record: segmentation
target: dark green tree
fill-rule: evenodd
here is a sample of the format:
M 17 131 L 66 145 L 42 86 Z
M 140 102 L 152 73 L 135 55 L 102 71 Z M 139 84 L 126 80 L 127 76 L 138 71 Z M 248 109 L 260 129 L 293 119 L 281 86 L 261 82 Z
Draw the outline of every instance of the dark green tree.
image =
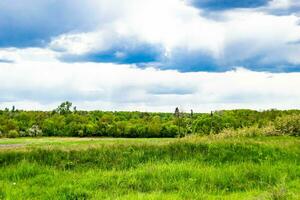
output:
M 68 101 L 61 103 L 56 110 L 57 113 L 61 114 L 65 115 L 63 114 L 67 114 L 71 113 L 71 109 L 70 108 L 72 107 L 72 103 Z

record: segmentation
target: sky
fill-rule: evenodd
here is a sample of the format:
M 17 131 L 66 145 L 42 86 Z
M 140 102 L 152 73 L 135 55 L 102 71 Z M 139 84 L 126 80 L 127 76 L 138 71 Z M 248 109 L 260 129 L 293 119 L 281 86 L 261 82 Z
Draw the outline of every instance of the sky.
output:
M 51 110 L 64 101 L 69 100 L 81 110 L 119 110 L 157 112 L 173 112 L 177 106 L 187 112 L 192 109 L 196 112 L 208 112 L 212 110 L 233 109 L 243 108 L 260 110 L 271 109 L 300 109 L 300 25 L 300 0 L 142 0 L 0 0 L 0 110 L 15 105 L 17 109 L 34 110 Z

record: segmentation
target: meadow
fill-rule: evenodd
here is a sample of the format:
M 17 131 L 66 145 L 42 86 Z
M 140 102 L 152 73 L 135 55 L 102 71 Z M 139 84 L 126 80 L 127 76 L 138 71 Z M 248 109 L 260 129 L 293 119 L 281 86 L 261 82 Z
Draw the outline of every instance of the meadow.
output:
M 197 136 L 193 135 L 182 138 L 147 138 L 143 139 L 117 138 L 74 138 L 52 137 L 30 138 L 0 139 L 0 199 L 142 199 L 256 199 L 300 199 L 300 137 L 284 136 L 254 136 L 250 137 L 244 136 L 239 137 L 233 136 Z

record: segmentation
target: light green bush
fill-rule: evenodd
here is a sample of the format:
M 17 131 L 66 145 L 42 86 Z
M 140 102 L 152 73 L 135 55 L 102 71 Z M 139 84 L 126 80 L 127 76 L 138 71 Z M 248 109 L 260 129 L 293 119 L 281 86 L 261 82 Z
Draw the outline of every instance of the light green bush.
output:
M 271 124 L 268 125 L 264 127 L 260 127 L 256 126 L 246 127 L 234 130 L 235 129 L 225 129 L 218 134 L 217 134 L 214 136 L 218 138 L 235 137 L 248 137 L 267 136 L 271 136 L 280 135 L 275 129 L 275 127 Z
M 19 134 L 20 137 L 25 137 L 29 136 L 27 131 L 20 131 Z
M 290 135 L 295 136 L 300 136 L 300 115 L 292 114 L 294 115 L 289 115 L 281 117 L 276 118 L 275 123 L 274 121 L 275 128 L 278 133 Z
M 262 134 L 260 129 L 255 126 L 251 127 L 247 127 L 235 130 L 233 129 L 225 129 L 218 134 L 215 136 L 219 138 L 236 137 L 251 137 L 258 136 Z
M 34 125 L 32 127 L 27 130 L 28 136 L 34 137 L 38 137 L 43 135 L 42 132 L 42 130 L 38 127 L 40 126 Z
M 84 131 L 82 130 L 78 130 L 78 136 L 80 137 L 84 137 Z
M 7 135 L 8 138 L 15 138 L 19 137 L 19 135 L 18 131 L 14 130 L 10 130 Z

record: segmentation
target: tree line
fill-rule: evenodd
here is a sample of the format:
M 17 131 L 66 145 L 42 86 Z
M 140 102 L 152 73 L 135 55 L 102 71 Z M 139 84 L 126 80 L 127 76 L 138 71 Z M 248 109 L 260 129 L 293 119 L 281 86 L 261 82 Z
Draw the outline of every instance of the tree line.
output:
M 226 129 L 237 129 L 254 126 L 262 127 L 267 126 L 281 117 L 288 116 L 300 116 L 300 110 L 292 110 L 284 111 L 274 110 L 258 111 L 245 109 L 217 111 L 209 113 L 183 113 L 177 107 L 173 113 L 124 112 L 86 111 L 78 111 L 76 107 L 72 107 L 72 103 L 67 101 L 58 106 L 58 108 L 52 111 L 26 111 L 18 110 L 14 107 L 11 109 L 0 110 L 0 137 L 26 137 L 49 136 L 96 137 L 106 136 L 109 137 L 148 138 L 153 137 L 181 137 L 190 134 L 217 134 Z M 295 124 L 300 125 L 299 117 L 297 118 Z

